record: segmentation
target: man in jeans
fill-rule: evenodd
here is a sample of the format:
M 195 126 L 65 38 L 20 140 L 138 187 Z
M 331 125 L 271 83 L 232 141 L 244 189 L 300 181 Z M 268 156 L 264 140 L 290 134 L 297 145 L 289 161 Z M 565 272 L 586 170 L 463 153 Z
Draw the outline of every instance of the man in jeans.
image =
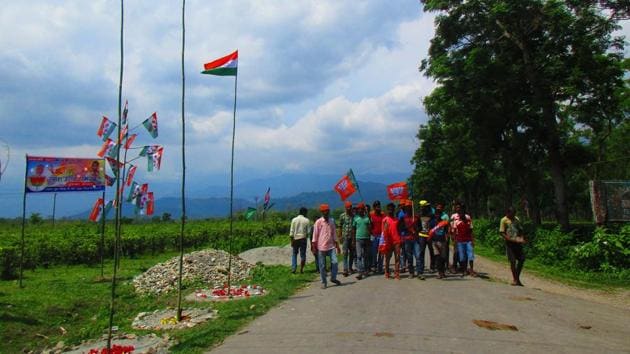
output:
M 409 272 L 409 277 L 414 278 L 417 274 L 420 279 L 424 280 L 423 272 L 424 270 L 424 253 L 420 254 L 421 250 L 417 231 L 417 227 L 419 222 L 418 218 L 414 215 L 412 201 L 405 200 L 400 202 L 403 206 L 404 215 L 400 218 L 399 223 L 404 223 L 404 227 L 398 227 L 401 232 L 401 239 L 404 244 L 405 257 L 404 258 L 407 263 L 407 268 Z M 414 269 L 414 258 L 415 260 L 415 272 Z
M 292 219 L 290 229 L 290 234 L 292 250 L 292 273 L 295 274 L 297 266 L 297 255 L 299 251 L 301 260 L 300 265 L 300 273 L 302 273 L 305 265 L 306 258 L 307 238 L 310 233 L 310 220 L 306 217 L 307 213 L 307 208 L 301 207 L 299 211 L 299 215 Z
M 350 276 L 348 275 L 354 272 L 353 267 L 354 258 L 356 257 L 355 249 L 356 245 L 354 237 L 352 224 L 354 216 L 352 205 L 352 202 L 346 200 L 345 205 L 345 212 L 340 215 L 339 220 L 339 225 L 338 225 L 342 242 L 342 247 L 344 259 L 343 272 L 344 277 Z
M 371 266 L 375 274 L 379 274 L 383 272 L 383 253 L 378 252 L 378 248 L 382 234 L 382 222 L 385 215 L 381 209 L 381 204 L 379 200 L 373 201 L 373 210 L 370 214 L 371 230 L 370 229 L 371 234 L 372 248 L 372 262 Z
M 356 240 L 357 264 L 359 274 L 356 279 L 360 280 L 368 275 L 369 267 L 369 254 L 371 249 L 370 236 L 370 218 L 366 215 L 365 204 L 362 202 L 357 205 L 358 213 L 353 220 L 353 229 Z
M 340 251 L 336 236 L 336 229 L 334 219 L 329 217 L 330 209 L 326 203 L 319 206 L 322 215 L 315 223 L 313 228 L 312 249 L 317 251 L 318 255 L 319 268 L 322 284 L 322 289 L 326 289 L 327 285 L 326 272 L 326 257 L 330 257 L 331 263 L 331 282 L 337 285 L 342 283 L 336 279 L 337 275 L 338 267 L 337 255 Z

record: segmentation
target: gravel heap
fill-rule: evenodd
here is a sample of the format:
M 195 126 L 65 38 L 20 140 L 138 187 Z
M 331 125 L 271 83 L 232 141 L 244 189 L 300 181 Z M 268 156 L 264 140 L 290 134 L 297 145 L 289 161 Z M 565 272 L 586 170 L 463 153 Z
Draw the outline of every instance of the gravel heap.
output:
M 292 249 L 293 248 L 289 245 L 282 247 L 262 247 L 248 250 L 239 254 L 239 257 L 250 263 L 255 264 L 260 262 L 266 265 L 291 265 Z M 306 258 L 307 263 L 313 262 L 314 258 L 309 248 L 307 251 Z M 300 258 L 298 254 L 298 266 L 299 264 Z
M 219 250 L 210 249 L 194 252 L 184 255 L 183 266 L 182 282 L 202 281 L 210 287 L 221 286 L 227 282 L 229 253 Z M 133 282 L 136 292 L 143 294 L 160 294 L 168 292 L 177 288 L 177 282 L 179 270 L 179 257 L 175 257 L 165 262 L 155 265 L 142 274 L 134 278 Z M 236 256 L 232 256 L 231 268 L 232 266 L 231 282 L 242 282 L 250 276 L 250 271 L 255 266 Z
M 132 324 L 132 327 L 136 329 L 151 330 L 162 330 L 175 329 L 190 328 L 202 323 L 206 322 L 211 319 L 216 318 L 217 314 L 217 310 L 193 308 L 191 309 L 182 309 L 182 322 L 176 322 L 177 309 L 157 310 L 153 312 L 143 312 L 137 315 Z

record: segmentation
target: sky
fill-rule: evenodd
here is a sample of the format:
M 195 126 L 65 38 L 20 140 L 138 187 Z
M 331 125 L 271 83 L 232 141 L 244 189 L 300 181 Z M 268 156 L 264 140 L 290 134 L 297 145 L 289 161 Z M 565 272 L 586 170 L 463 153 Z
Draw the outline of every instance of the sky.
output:
M 434 34 L 434 15 L 423 13 L 419 1 L 295 0 L 208 1 L 190 0 L 186 2 L 185 88 L 186 184 L 195 188 L 229 183 L 235 77 L 200 75 L 203 64 L 239 49 L 235 159 L 235 182 L 290 173 L 344 174 L 351 167 L 360 180 L 362 174 L 412 173 L 410 159 L 419 145 L 416 135 L 420 125 L 428 120 L 421 103 L 435 85 L 417 70 Z M 0 211 L 21 203 L 26 154 L 40 156 L 94 157 L 103 142 L 95 135 L 102 116 L 117 119 L 120 60 L 120 2 L 111 0 L 71 1 L 30 0 L 5 3 L 0 16 L 0 160 L 7 168 L 0 181 Z M 159 115 L 159 137 L 153 140 L 141 126 L 133 132 L 139 133 L 136 145 L 159 144 L 165 147 L 161 170 L 149 173 L 144 169 L 137 176 L 156 185 L 180 186 L 182 176 L 181 71 L 181 1 L 125 1 L 123 101 L 128 99 L 130 126 L 138 125 L 154 111 Z M 10 161 L 6 164 L 6 145 L 10 146 Z

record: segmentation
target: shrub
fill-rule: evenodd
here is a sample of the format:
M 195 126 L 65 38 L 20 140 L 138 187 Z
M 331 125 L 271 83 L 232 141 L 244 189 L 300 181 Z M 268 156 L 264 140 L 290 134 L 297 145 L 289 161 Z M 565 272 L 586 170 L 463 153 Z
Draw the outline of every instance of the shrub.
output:
M 590 270 L 597 270 L 609 272 L 615 272 L 630 268 L 630 225 L 626 225 L 616 234 L 610 232 L 605 228 L 597 228 L 595 231 L 591 241 L 583 243 L 573 248 L 570 253 L 570 259 L 573 266 L 579 269 Z

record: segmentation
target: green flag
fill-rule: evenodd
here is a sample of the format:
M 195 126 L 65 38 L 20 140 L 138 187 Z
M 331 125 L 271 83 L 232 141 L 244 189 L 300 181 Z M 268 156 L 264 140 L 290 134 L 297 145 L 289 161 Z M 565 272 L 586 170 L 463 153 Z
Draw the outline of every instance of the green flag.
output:
M 245 215 L 246 220 L 251 220 L 256 214 L 257 210 L 255 208 L 251 207 L 249 207 L 246 212 Z

